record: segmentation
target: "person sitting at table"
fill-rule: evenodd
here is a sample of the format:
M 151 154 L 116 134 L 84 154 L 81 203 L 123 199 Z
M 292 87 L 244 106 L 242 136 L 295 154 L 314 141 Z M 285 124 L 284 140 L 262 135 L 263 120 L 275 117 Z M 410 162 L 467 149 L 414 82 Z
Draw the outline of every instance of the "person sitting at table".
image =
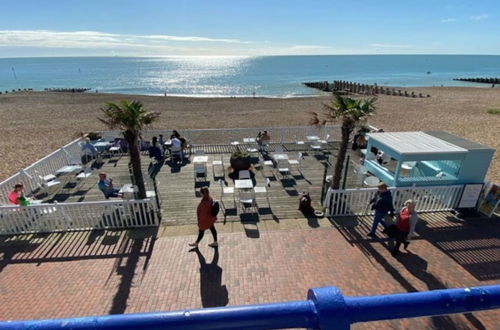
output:
M 83 155 L 82 157 L 84 161 L 84 163 L 86 163 L 92 159 L 96 158 L 98 151 L 96 147 L 92 144 L 91 145 L 90 140 L 89 138 L 85 138 L 85 142 L 81 147 L 81 151 Z
M 174 137 L 175 137 L 179 139 L 181 136 L 178 132 L 179 131 L 173 130 L 172 135 Z
M 148 150 L 150 159 L 151 158 L 153 158 L 158 162 L 162 162 L 164 158 L 163 155 L 163 149 L 157 140 L 157 137 L 153 137 L 152 140 L 151 145 Z
M 264 146 L 268 144 L 269 144 L 270 138 L 270 136 L 266 130 L 264 130 L 260 136 L 256 141 L 258 144 L 260 149 Z
M 101 191 L 104 195 L 107 200 L 111 197 L 122 197 L 122 194 L 119 193 L 119 190 L 113 187 L 112 179 L 111 178 L 109 179 L 107 178 L 107 174 L 105 172 L 101 172 L 100 174 L 99 172 L 99 179 L 98 186 Z
M 26 198 L 24 196 L 24 188 L 23 184 L 19 183 L 15 184 L 14 189 L 14 190 L 8 194 L 8 199 L 11 204 L 19 205 L 23 205 L 23 199 L 25 202 Z
M 182 142 L 176 135 L 172 134 L 171 137 L 171 149 L 172 160 L 176 161 L 177 159 L 178 158 L 174 159 L 174 157 L 178 157 L 181 159 L 178 159 L 182 162 L 184 157 L 183 154 Z

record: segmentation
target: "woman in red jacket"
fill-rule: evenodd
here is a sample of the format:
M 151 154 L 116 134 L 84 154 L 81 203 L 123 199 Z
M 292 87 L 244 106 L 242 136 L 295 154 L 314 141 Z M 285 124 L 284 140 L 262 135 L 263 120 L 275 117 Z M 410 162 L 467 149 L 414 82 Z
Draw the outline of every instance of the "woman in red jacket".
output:
M 209 244 L 210 247 L 218 247 L 217 237 L 217 233 L 214 224 L 217 219 L 216 216 L 212 216 L 211 212 L 213 200 L 210 196 L 208 187 L 201 187 L 200 192 L 202 198 L 197 208 L 197 213 L 199 232 L 196 242 L 188 244 L 193 247 L 197 247 L 204 235 L 205 230 L 209 229 L 214 237 L 214 242 Z
M 416 224 L 418 218 L 417 214 L 415 210 L 415 202 L 412 200 L 407 200 L 404 204 L 405 207 L 401 210 L 398 216 L 396 223 L 397 230 L 396 237 L 396 243 L 394 248 L 391 253 L 394 257 L 398 254 L 400 246 L 403 243 L 406 250 L 410 243 L 408 240 L 408 235 L 414 232 Z

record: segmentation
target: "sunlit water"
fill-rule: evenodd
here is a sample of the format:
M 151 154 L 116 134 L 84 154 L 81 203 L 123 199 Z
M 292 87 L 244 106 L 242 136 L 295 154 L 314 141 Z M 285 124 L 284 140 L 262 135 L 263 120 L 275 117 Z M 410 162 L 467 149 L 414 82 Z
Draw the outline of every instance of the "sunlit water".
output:
M 209 97 L 246 96 L 293 97 L 319 95 L 319 91 L 305 87 L 302 83 L 308 81 L 322 81 L 345 80 L 371 84 L 398 86 L 490 86 L 453 81 L 457 77 L 500 77 L 500 56 L 398 55 L 389 55 L 367 56 L 278 56 L 256 57 L 177 57 L 155 58 L 89 57 L 57 58 L 16 58 L 0 59 L 0 91 L 22 88 L 32 88 L 36 90 L 47 88 L 90 88 L 99 92 L 156 95 L 205 96 Z

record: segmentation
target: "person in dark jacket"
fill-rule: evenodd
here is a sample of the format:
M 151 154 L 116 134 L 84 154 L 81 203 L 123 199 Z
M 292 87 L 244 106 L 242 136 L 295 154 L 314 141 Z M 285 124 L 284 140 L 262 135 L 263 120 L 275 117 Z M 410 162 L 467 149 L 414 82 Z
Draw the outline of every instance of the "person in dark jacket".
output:
M 150 158 L 154 158 L 157 162 L 162 162 L 164 159 L 163 154 L 163 150 L 159 144 L 158 143 L 157 137 L 153 137 L 151 144 L 151 145 L 148 150 L 149 152 L 149 156 Z
M 375 233 L 378 225 L 380 222 L 385 229 L 387 226 L 383 219 L 383 217 L 389 213 L 394 216 L 394 210 L 392 197 L 391 192 L 387 189 L 387 185 L 384 183 L 380 183 L 378 186 L 378 191 L 376 197 L 370 201 L 372 210 L 375 210 L 375 214 L 373 224 L 368 236 L 376 237 Z

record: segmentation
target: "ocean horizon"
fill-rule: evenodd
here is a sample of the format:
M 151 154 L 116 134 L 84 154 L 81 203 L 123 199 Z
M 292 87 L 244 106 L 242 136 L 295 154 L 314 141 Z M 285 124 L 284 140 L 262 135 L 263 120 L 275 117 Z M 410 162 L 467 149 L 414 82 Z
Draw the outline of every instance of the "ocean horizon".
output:
M 500 55 L 299 55 L 280 56 L 178 56 L 156 57 L 34 57 L 0 58 L 0 92 L 29 88 L 39 91 L 48 88 L 89 88 L 93 91 L 107 93 L 207 97 L 307 97 L 321 95 L 320 91 L 302 85 L 302 82 L 343 80 L 366 84 L 377 84 L 381 86 L 414 87 L 449 86 L 491 87 L 487 84 L 470 83 L 451 80 L 455 78 L 480 77 L 500 77 Z

